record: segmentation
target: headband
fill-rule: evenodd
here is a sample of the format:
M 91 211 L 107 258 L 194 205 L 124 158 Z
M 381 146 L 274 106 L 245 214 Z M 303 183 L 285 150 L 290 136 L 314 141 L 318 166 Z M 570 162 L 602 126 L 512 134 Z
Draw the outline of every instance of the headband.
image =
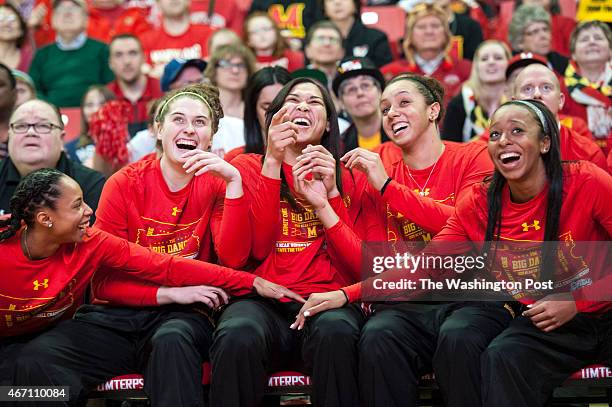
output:
M 164 110 L 166 109 L 170 102 L 179 97 L 179 96 L 183 96 L 187 95 L 194 96 L 201 100 L 208 108 L 212 116 L 213 114 L 214 116 L 214 112 L 209 103 L 204 97 L 194 92 L 187 91 L 181 92 L 180 92 L 176 94 L 164 102 L 157 116 L 159 120 L 163 115 Z
M 550 135 L 550 134 L 546 121 L 544 114 L 540 108 L 533 103 L 528 101 L 522 100 L 515 100 L 514 102 L 521 104 L 526 106 L 535 113 L 539 120 L 542 126 L 545 135 Z

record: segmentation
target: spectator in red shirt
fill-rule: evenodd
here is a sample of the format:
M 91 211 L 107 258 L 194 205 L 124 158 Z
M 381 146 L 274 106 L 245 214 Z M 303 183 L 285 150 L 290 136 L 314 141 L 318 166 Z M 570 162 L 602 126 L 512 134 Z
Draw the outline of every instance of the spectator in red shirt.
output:
M 245 19 L 243 33 L 243 41 L 253 52 L 256 56 L 258 69 L 268 66 L 280 66 L 291 72 L 304 67 L 304 57 L 302 53 L 288 49 L 276 23 L 266 12 L 256 11 L 251 14 Z
M 156 78 L 161 77 L 164 66 L 174 58 L 192 59 L 197 58 L 204 59 L 208 54 L 208 39 L 214 30 L 208 26 L 197 24 L 192 24 L 190 20 L 190 0 L 159 0 L 158 4 L 162 14 L 160 26 L 143 34 L 141 38 L 143 47 L 150 70 L 149 74 Z
M 408 72 L 432 77 L 438 80 L 443 86 L 445 91 L 443 105 L 447 106 L 451 98 L 459 93 L 462 84 L 470 75 L 471 65 L 469 60 L 457 59 L 449 53 L 451 45 L 451 34 L 448 24 L 448 14 L 442 9 L 435 5 L 429 4 L 419 4 L 407 15 L 406 28 L 403 45 L 405 59 L 393 62 L 382 67 L 381 71 L 387 80 L 401 73 Z
M 109 45 L 109 65 L 115 76 L 115 80 L 106 86 L 116 95 L 117 99 L 130 103 L 132 107 L 128 128 L 131 138 L 139 131 L 147 128 L 147 104 L 152 100 L 159 98 L 162 94 L 158 80 L 143 73 L 143 68 L 145 61 L 142 45 L 137 37 L 129 34 L 123 34 L 113 38 Z
M 557 77 L 552 70 L 545 66 L 538 64 L 532 64 L 523 69 L 516 78 L 513 87 L 513 99 L 525 100 L 532 99 L 538 100 L 545 104 L 558 120 L 558 114 L 565 102 L 565 96 L 560 90 L 560 85 Z M 594 141 L 580 135 L 572 129 L 560 124 L 560 148 L 562 160 L 585 160 L 590 161 L 607 171 L 606 157 Z

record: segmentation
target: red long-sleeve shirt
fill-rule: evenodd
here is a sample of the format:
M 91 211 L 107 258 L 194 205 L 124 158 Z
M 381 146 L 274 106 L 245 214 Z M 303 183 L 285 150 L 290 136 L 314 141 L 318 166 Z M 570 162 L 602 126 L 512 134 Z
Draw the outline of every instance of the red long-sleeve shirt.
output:
M 486 176 L 492 173 L 493 165 L 484 145 L 471 143 L 463 144 L 444 141 L 445 149 L 435 165 L 419 170 L 409 170 L 402 159 L 401 150 L 392 143 L 384 143 L 378 150 L 389 175 L 393 179 L 387 186 L 382 197 L 379 192 L 368 186 L 367 191 L 368 198 L 363 200 L 363 208 L 359 226 L 363 239 L 369 241 L 400 241 L 427 242 L 445 226 L 454 209 L 456 202 L 475 183 L 481 182 Z M 329 246 L 341 251 L 351 259 L 350 268 L 357 273 L 361 266 L 361 240 L 349 227 L 340 222 L 327 231 L 330 242 Z M 423 197 L 419 193 L 421 187 L 425 189 Z
M 247 196 L 251 197 L 251 214 L 254 233 L 252 256 L 263 261 L 255 271 L 256 275 L 285 286 L 305 297 L 312 293 L 329 291 L 358 280 L 360 276 L 346 267 L 346 259 L 334 248 L 328 246 L 326 233 L 322 224 L 310 206 L 306 201 L 298 199 L 296 209 L 280 197 L 281 181 L 269 178 L 260 174 L 262 165 L 261 156 L 253 154 L 243 154 L 231 161 L 241 172 Z M 359 174 L 352 175 L 349 171 L 342 169 L 343 197 L 332 198 L 329 203 L 346 225 L 353 226 L 361 208 L 360 202 L 363 189 L 364 178 Z M 284 163 L 282 169 L 292 194 L 296 196 L 293 186 L 292 167 Z
M 51 326 L 63 319 L 70 318 L 79 305 L 92 275 L 101 266 L 113 267 L 160 285 L 181 286 L 205 284 L 222 287 L 235 295 L 242 295 L 251 292 L 255 276 L 216 265 L 177 256 L 163 255 L 97 229 L 88 229 L 84 241 L 80 243 L 62 245 L 56 253 L 45 259 L 32 261 L 25 256 L 21 247 L 21 230 L 14 236 L 0 243 L 0 259 L 3 277 L 0 281 L 0 337 L 33 334 Z
M 573 245 L 577 242 L 592 241 L 608 241 L 612 235 L 612 212 L 609 207 L 609 203 L 612 199 L 612 177 L 604 171 L 589 162 L 564 163 L 563 204 L 559 221 L 559 240 L 560 252 L 564 253 L 568 268 L 558 268 L 555 281 L 564 283 L 562 289 L 572 288 L 579 312 L 603 312 L 612 308 L 612 302 L 602 301 L 593 301 L 594 298 L 602 299 L 602 281 L 608 281 L 609 277 L 604 271 L 610 260 L 610 255 L 600 252 L 595 245 Z M 537 196 L 525 203 L 511 202 L 509 188 L 506 184 L 502 193 L 502 217 L 500 235 L 500 240 L 511 242 L 541 242 L 546 228 L 546 214 L 548 187 L 544 188 Z M 472 246 L 484 240 L 488 214 L 487 183 L 474 184 L 469 192 L 459 201 L 455 212 L 441 232 L 434 238 L 434 242 L 455 241 L 466 241 Z M 531 261 L 532 266 L 525 268 L 525 262 L 515 262 L 510 261 L 505 265 L 502 259 L 497 265 L 496 274 L 507 277 L 520 275 L 521 279 L 533 275 L 537 278 L 539 261 Z M 345 289 L 351 301 L 356 301 L 361 297 L 362 284 L 358 283 Z M 519 296 L 519 300 L 529 304 L 530 298 Z M 421 278 L 417 275 L 411 275 L 411 279 Z M 419 270 L 426 275 L 428 270 Z M 483 247 L 474 247 L 480 251 Z
M 231 199 L 225 198 L 225 183 L 220 178 L 207 174 L 195 177 L 182 190 L 171 192 L 163 177 L 160 167 L 160 159 L 139 161 L 124 168 L 108 180 L 101 196 L 97 212 L 96 227 L 110 233 L 161 253 L 189 257 L 208 262 L 218 259 L 221 264 L 234 268 L 241 268 L 248 259 L 250 246 L 242 243 L 251 240 L 251 228 L 249 222 L 247 201 L 243 198 Z M 157 290 L 159 285 L 130 276 L 118 270 L 105 269 L 95 274 L 92 283 L 95 302 L 137 306 L 157 305 Z

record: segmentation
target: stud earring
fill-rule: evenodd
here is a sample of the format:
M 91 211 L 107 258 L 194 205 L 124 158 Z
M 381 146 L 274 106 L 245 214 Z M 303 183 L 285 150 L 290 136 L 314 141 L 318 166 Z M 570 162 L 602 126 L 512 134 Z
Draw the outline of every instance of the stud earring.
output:
M 47 226 L 49 227 L 47 228 L 50 228 L 54 225 L 51 223 L 50 222 Z

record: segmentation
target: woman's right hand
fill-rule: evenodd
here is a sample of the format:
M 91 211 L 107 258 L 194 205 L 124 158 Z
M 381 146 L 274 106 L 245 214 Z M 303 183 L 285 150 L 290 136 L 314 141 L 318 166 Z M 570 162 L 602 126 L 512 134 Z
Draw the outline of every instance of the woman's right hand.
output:
M 289 108 L 286 104 L 273 116 L 267 134 L 267 139 L 266 160 L 274 160 L 276 164 L 280 165 L 284 159 L 285 151 L 287 147 L 296 143 L 299 127 L 290 121 L 288 112 Z
M 300 296 L 296 293 L 290 290 L 285 287 L 271 282 L 260 277 L 256 277 L 253 283 L 253 287 L 260 296 L 279 300 L 283 298 L 288 298 L 300 303 L 305 303 L 306 301 Z
M 356 169 L 363 172 L 366 176 L 369 184 L 377 190 L 380 191 L 389 177 L 379 154 L 373 152 L 362 148 L 357 148 L 346 153 L 341 159 L 345 164 L 348 169 Z

